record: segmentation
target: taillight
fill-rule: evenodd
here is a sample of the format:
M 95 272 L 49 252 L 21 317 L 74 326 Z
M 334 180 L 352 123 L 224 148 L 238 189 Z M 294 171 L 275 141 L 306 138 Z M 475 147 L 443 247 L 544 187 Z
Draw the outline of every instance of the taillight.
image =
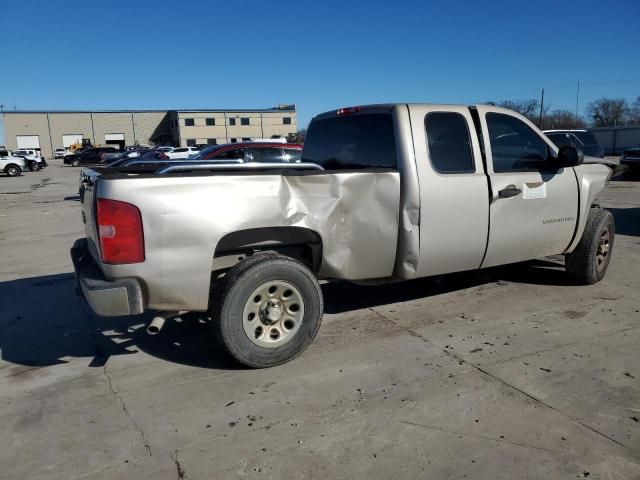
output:
M 124 202 L 114 200 L 97 198 L 97 222 L 102 262 L 106 264 L 124 264 L 144 262 L 144 241 L 141 215 L 139 209 L 134 205 Z

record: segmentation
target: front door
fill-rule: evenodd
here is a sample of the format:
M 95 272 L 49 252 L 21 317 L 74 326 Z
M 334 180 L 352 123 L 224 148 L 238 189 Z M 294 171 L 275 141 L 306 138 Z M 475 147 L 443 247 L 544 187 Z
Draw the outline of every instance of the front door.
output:
M 486 152 L 487 168 L 491 185 L 489 243 L 482 266 L 487 267 L 510 263 L 562 253 L 568 246 L 575 230 L 578 214 L 578 184 L 573 168 L 554 168 L 553 163 L 556 147 L 523 118 L 506 110 L 497 110 L 492 107 L 478 106 Z

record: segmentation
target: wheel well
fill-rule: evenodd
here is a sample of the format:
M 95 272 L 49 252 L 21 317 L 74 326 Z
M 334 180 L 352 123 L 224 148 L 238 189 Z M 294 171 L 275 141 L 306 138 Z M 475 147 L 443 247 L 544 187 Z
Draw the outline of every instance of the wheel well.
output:
M 274 251 L 295 259 L 305 264 L 315 273 L 319 271 L 322 260 L 322 240 L 317 232 L 303 227 L 267 227 L 263 228 L 248 229 L 230 233 L 221 238 L 216 247 L 214 257 L 213 270 L 228 268 L 242 259 L 257 252 Z
M 19 169 L 21 169 L 19 165 L 14 163 L 11 163 L 7 164 L 4 168 L 5 170 L 11 167 L 15 167 Z

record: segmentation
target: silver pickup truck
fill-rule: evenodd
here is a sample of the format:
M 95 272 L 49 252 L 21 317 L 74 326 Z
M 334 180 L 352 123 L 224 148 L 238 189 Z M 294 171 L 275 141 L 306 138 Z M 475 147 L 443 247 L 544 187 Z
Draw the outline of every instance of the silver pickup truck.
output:
M 319 115 L 311 121 L 300 163 L 284 165 L 267 164 L 217 165 L 194 163 L 164 167 L 156 171 L 130 169 L 88 170 L 81 185 L 82 214 L 87 237 L 76 242 L 71 252 L 81 294 L 96 314 L 103 316 L 135 315 L 151 309 L 158 312 L 147 330 L 155 334 L 166 319 L 188 311 L 209 312 L 220 343 L 239 362 L 256 368 L 282 364 L 300 354 L 314 340 L 324 311 L 319 279 L 340 279 L 374 283 L 393 282 L 495 266 L 564 253 L 567 272 L 579 283 L 592 284 L 604 278 L 615 236 L 612 214 L 598 206 L 596 199 L 613 172 L 605 165 L 583 163 L 582 153 L 569 145 L 559 149 L 526 118 L 512 111 L 486 105 L 466 106 L 415 104 L 391 104 L 344 108 Z

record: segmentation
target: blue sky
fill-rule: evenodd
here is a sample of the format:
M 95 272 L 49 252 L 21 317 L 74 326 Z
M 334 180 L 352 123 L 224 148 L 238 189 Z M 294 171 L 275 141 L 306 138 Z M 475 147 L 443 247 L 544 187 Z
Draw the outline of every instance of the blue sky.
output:
M 545 87 L 545 102 L 556 108 L 575 109 L 576 81 L 581 80 L 580 106 L 600 96 L 635 98 L 640 95 L 640 0 L 594 1 L 487 1 L 306 1 L 118 1 L 109 2 L 0 0 L 2 31 L 0 39 L 0 102 L 6 109 L 56 109 L 197 108 L 256 108 L 296 102 L 300 126 L 306 126 L 312 115 L 341 106 L 394 101 L 453 103 L 469 103 L 534 97 Z

